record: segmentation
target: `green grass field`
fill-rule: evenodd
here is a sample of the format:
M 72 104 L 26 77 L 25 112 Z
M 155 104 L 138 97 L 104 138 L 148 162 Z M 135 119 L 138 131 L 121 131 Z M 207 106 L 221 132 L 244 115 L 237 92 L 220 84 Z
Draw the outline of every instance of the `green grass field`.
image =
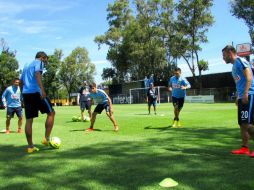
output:
M 119 133 L 113 132 L 113 126 L 106 116 L 105 112 L 98 116 L 95 126 L 97 130 L 86 135 L 84 130 L 89 127 L 89 123 L 83 122 L 71 122 L 72 116 L 79 115 L 79 107 L 56 107 L 56 118 L 52 136 L 61 137 L 62 143 L 61 149 L 55 150 L 44 147 L 40 144 L 43 137 L 45 116 L 35 119 L 33 131 L 35 145 L 40 148 L 39 152 L 30 155 L 25 152 L 27 145 L 25 135 L 16 133 L 17 125 L 17 117 L 11 121 L 11 128 L 13 132 L 9 135 L 0 134 L 0 189 L 27 190 L 63 189 L 70 190 L 76 189 L 89 190 L 147 190 L 164 189 L 157 184 L 165 178 L 172 178 L 180 184 L 172 189 L 179 190 L 249 190 L 254 189 L 254 160 L 246 156 L 231 155 L 230 150 L 240 147 L 241 141 L 236 116 L 236 106 L 232 104 L 185 104 L 181 115 L 183 128 L 171 128 L 173 112 L 171 103 L 158 105 L 158 115 L 147 115 L 147 107 L 144 103 L 140 105 L 114 105 L 115 116 L 120 128 Z M 0 110 L 0 129 L 5 129 L 5 110 Z M 252 150 L 254 149 L 254 143 L 250 141 Z

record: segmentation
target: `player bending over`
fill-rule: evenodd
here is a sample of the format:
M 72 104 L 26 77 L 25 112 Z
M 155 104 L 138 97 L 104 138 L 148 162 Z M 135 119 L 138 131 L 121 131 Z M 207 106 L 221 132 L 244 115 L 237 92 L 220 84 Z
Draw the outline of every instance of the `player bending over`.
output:
M 113 124 L 114 126 L 114 131 L 118 131 L 119 129 L 113 114 L 112 102 L 110 98 L 106 93 L 104 90 L 98 89 L 96 83 L 91 83 L 93 84 L 89 85 L 90 93 L 89 95 L 97 105 L 93 111 L 91 121 L 90 128 L 87 129 L 86 132 L 90 132 L 94 130 L 94 125 L 96 118 L 97 114 L 101 114 L 101 112 L 105 109 L 107 115 Z

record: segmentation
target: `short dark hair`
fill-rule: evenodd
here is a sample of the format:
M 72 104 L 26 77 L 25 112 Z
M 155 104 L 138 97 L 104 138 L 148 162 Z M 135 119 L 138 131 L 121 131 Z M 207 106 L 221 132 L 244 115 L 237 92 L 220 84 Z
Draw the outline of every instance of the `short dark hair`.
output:
M 174 71 L 180 71 L 181 73 L 181 69 L 177 67 L 177 69 L 176 67 Z
M 97 87 L 96 82 L 95 84 L 94 82 L 90 84 L 89 87 L 90 88 L 96 87 L 95 88 Z
M 222 52 L 226 51 L 227 52 L 232 51 L 230 52 L 236 53 L 236 49 L 231 45 L 226 45 L 222 50 Z
M 45 52 L 41 51 L 39 51 L 38 53 L 37 51 L 35 58 L 46 58 L 44 57 L 48 58 L 47 54 Z

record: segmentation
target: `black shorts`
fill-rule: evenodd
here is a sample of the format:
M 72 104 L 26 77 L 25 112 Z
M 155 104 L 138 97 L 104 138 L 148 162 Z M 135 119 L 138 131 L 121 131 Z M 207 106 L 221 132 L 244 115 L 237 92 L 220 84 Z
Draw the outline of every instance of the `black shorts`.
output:
M 21 118 L 23 114 L 22 113 L 22 107 L 7 107 L 7 118 L 13 118 L 14 117 L 14 113 L 16 113 L 17 117 L 20 118 Z
M 180 110 L 181 110 L 184 104 L 184 98 L 180 98 L 172 97 L 172 102 L 174 107 L 179 109 Z
M 28 94 L 23 94 L 23 95 L 25 110 L 26 119 L 30 119 L 33 118 L 38 117 L 38 114 L 39 110 L 42 114 L 46 113 L 49 113 L 54 112 L 54 108 L 53 110 L 52 105 L 49 98 L 48 98 L 41 99 L 41 97 L 40 93 L 26 93 Z
M 101 112 L 105 109 L 106 112 L 110 112 L 110 108 L 108 102 L 104 102 L 106 103 L 98 104 L 94 110 L 94 112 L 101 114 Z
M 87 101 L 81 101 L 80 104 L 80 108 L 83 112 L 86 108 L 86 110 L 90 110 L 91 108 L 91 101 L 89 100 Z
M 254 95 L 250 95 L 248 96 L 248 100 L 249 100 L 247 104 L 243 104 L 242 101 L 242 99 L 238 99 L 238 123 L 239 125 L 244 124 L 254 124 L 254 119 L 253 115 L 254 111 L 253 112 L 254 106 Z
M 148 106 L 152 106 L 150 105 L 156 106 L 157 100 L 152 98 L 150 99 L 148 99 Z

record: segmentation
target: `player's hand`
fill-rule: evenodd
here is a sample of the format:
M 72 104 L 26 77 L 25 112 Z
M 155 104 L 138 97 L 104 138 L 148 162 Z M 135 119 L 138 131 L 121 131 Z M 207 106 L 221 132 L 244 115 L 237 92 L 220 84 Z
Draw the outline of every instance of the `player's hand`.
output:
M 41 99 L 47 98 L 45 97 L 47 96 L 45 91 L 43 90 L 41 93 Z
M 187 89 L 187 87 L 183 86 L 181 86 L 182 91 L 183 90 Z
M 172 88 L 170 87 L 169 86 L 168 91 L 172 91 Z

